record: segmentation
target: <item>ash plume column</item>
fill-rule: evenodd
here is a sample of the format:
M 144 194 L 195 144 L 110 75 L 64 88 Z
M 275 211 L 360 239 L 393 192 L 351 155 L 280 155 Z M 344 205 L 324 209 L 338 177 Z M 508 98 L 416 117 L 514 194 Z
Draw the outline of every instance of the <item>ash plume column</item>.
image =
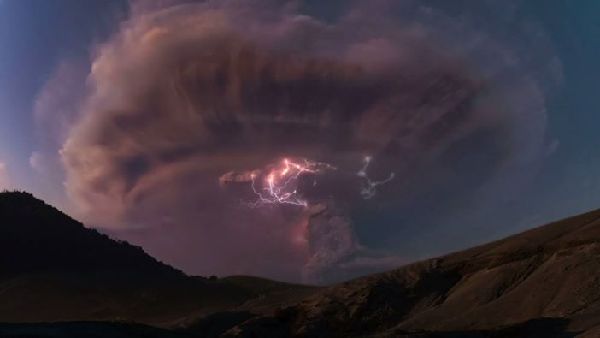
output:
M 454 208 L 484 209 L 495 202 L 479 197 L 511 194 L 504 181 L 526 181 L 543 155 L 545 126 L 544 90 L 521 61 L 519 48 L 469 25 L 469 17 L 456 18 L 439 10 L 404 1 L 397 11 L 370 5 L 368 15 L 353 6 L 335 20 L 325 21 L 294 6 L 238 1 L 210 1 L 198 4 L 184 4 L 134 11 L 112 38 L 96 48 L 87 79 L 87 95 L 60 152 L 65 170 L 67 192 L 86 222 L 119 229 L 135 228 L 138 239 L 151 253 L 193 274 L 254 274 L 298 282 L 309 260 L 328 246 L 337 253 L 335 241 L 317 239 L 335 237 L 333 229 L 340 229 L 341 238 L 354 238 L 346 246 L 352 255 L 336 253 L 333 266 L 312 269 L 321 273 L 373 261 L 360 256 L 378 250 L 383 237 L 402 248 L 402 227 L 409 224 L 386 223 L 386 213 L 427 209 L 430 195 L 443 200 L 451 194 Z M 303 196 L 275 176 L 265 176 L 265 164 L 286 157 L 303 166 L 307 165 L 294 159 L 322 160 L 338 170 L 321 169 L 317 189 L 308 189 Z M 331 210 L 349 226 L 331 226 L 332 233 L 309 235 L 308 244 L 297 238 L 307 220 L 304 210 L 328 199 L 333 202 Z M 274 208 L 243 208 L 238 201 L 262 199 L 269 203 L 300 204 Z M 372 154 L 377 161 L 365 164 L 364 175 L 357 175 L 363 154 Z M 232 181 L 241 187 L 222 190 L 223 183 Z M 248 179 L 255 182 L 255 190 L 242 188 Z M 364 233 L 381 234 L 365 243 Z M 456 173 L 469 171 L 468 180 Z M 455 210 L 439 210 L 440 217 Z
M 335 202 L 340 198 L 332 197 L 337 189 L 326 191 L 331 185 L 323 183 L 325 173 L 329 173 L 337 178 L 341 177 L 345 185 L 356 186 L 356 194 L 367 200 L 375 196 L 377 187 L 386 184 L 394 178 L 392 173 L 388 179 L 380 181 L 371 180 L 366 172 L 373 157 L 367 156 L 361 169 L 356 175 L 361 182 L 357 182 L 354 175 L 328 163 L 318 162 L 303 158 L 294 159 L 284 158 L 264 168 L 238 172 L 230 171 L 219 177 L 220 187 L 234 190 L 244 183 L 247 192 L 252 191 L 254 200 L 243 202 L 247 207 L 256 208 L 295 207 L 306 227 L 302 229 L 302 237 L 306 239 L 308 257 L 302 273 L 304 283 L 327 283 L 326 275 L 335 275 L 335 267 L 360 251 L 361 247 L 352 228 L 350 213 L 339 206 L 346 203 Z M 307 184 L 301 184 L 301 180 L 308 180 Z M 313 194 L 308 194 L 306 190 L 312 190 Z M 243 197 L 243 191 L 236 190 Z

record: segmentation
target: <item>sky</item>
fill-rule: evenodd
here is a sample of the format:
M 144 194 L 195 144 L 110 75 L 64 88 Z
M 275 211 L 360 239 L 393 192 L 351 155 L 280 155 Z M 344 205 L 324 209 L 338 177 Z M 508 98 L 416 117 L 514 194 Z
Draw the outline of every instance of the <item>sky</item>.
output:
M 391 268 L 416 260 L 458 250 L 565 217 L 600 207 L 600 137 L 598 133 L 600 98 L 596 92 L 600 85 L 600 23 L 596 18 L 600 5 L 597 1 L 436 1 L 280 1 L 270 0 L 150 1 L 0 0 L 0 189 L 24 189 L 107 234 L 143 246 L 148 253 L 193 275 L 250 274 L 288 281 L 325 284 Z

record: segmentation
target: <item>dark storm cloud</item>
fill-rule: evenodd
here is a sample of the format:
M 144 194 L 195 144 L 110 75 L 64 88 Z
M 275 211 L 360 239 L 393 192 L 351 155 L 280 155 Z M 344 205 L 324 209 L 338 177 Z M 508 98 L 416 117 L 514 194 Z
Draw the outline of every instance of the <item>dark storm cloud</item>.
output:
M 293 208 L 247 209 L 238 202 L 241 197 L 219 187 L 219 177 L 232 170 L 244 171 L 262 168 L 284 156 L 303 157 L 332 164 L 350 173 L 358 171 L 366 154 L 375 157 L 370 174 L 381 178 L 393 171 L 397 178 L 382 187 L 373 202 L 351 197 L 335 201 L 351 214 L 368 212 L 374 204 L 387 208 L 414 203 L 421 194 L 439 194 L 452 189 L 456 200 L 468 200 L 480 189 L 500 189 L 505 179 L 531 169 L 543 151 L 545 122 L 544 97 L 535 80 L 522 70 L 517 55 L 490 37 L 468 31 L 464 23 L 436 13 L 439 24 L 431 24 L 432 9 L 424 8 L 416 18 L 400 20 L 352 9 L 337 22 L 324 22 L 297 12 L 296 7 L 226 1 L 136 10 L 117 35 L 98 49 L 88 80 L 90 88 L 79 122 L 71 129 L 62 150 L 68 192 L 91 222 L 108 226 L 149 228 L 148 248 L 189 271 L 204 273 L 253 273 L 298 280 L 304 265 L 324 271 L 323 263 L 335 270 L 338 266 L 380 265 L 382 260 L 354 256 L 366 250 L 354 232 L 367 225 L 343 216 L 344 223 L 331 229 L 346 229 L 319 242 L 318 256 L 313 251 L 319 231 L 307 229 L 307 213 Z M 341 244 L 329 238 L 346 238 L 347 251 L 330 256 L 322 243 Z M 333 193 L 345 184 L 332 180 L 327 188 Z M 460 43 L 449 38 L 453 33 L 464 34 Z M 490 63 L 489 54 L 498 58 Z

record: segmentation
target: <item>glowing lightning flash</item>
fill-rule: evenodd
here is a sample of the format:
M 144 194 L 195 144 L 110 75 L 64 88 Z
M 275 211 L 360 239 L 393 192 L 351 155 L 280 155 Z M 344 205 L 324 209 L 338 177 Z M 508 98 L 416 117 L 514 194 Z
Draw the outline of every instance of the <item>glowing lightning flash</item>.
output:
M 251 174 L 251 184 L 253 192 L 258 196 L 258 200 L 252 205 L 257 206 L 263 204 L 286 204 L 304 207 L 308 206 L 308 202 L 301 197 L 297 190 L 298 178 L 304 174 L 318 174 L 325 170 L 335 170 L 334 167 L 326 163 L 314 162 L 304 159 L 300 162 L 295 162 L 288 159 L 284 158 L 280 164 L 269 171 L 265 177 L 261 188 L 257 188 L 257 174 Z
M 385 184 L 389 182 L 394 179 L 395 173 L 391 172 L 388 178 L 384 180 L 378 181 L 374 181 L 370 179 L 367 173 L 368 168 L 372 160 L 372 156 L 366 156 L 363 161 L 364 163 L 363 167 L 357 172 L 357 175 L 365 180 L 365 184 L 361 190 L 361 194 L 364 199 L 370 199 L 375 196 L 377 187 Z
M 303 207 L 308 207 L 310 202 L 303 198 L 302 193 L 298 191 L 298 180 L 303 175 L 318 175 L 330 170 L 337 170 L 337 168 L 327 163 L 311 161 L 305 158 L 293 160 L 288 158 L 284 158 L 279 162 L 264 169 L 258 169 L 241 173 L 232 171 L 225 174 L 218 179 L 221 186 L 231 183 L 240 182 L 250 182 L 252 191 L 257 196 L 256 200 L 247 204 L 248 206 L 255 207 L 266 205 L 282 204 Z M 363 181 L 360 193 L 365 200 L 373 198 L 376 195 L 378 187 L 387 183 L 395 178 L 395 174 L 391 171 L 390 176 L 383 180 L 372 180 L 369 176 L 367 172 L 372 161 L 372 156 L 366 156 L 363 160 L 363 167 L 355 174 Z M 316 178 L 313 182 L 313 186 L 317 184 Z

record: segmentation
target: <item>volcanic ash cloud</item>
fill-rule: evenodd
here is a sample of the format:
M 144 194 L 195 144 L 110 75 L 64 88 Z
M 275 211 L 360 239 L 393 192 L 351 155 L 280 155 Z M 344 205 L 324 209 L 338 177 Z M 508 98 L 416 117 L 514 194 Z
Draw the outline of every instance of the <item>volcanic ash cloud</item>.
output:
M 358 253 L 360 227 L 377 227 L 378 222 L 357 222 L 352 215 L 369 213 L 375 204 L 386 210 L 416 209 L 414 195 L 453 192 L 453 201 L 472 199 L 475 186 L 494 190 L 507 177 L 529 171 L 543 145 L 545 116 L 542 91 L 512 57 L 511 50 L 491 37 L 473 33 L 463 21 L 459 23 L 440 12 L 437 25 L 418 15 L 411 18 L 364 15 L 352 10 L 334 22 L 326 22 L 286 6 L 253 6 L 233 1 L 181 5 L 133 13 L 114 37 L 98 48 L 88 77 L 89 93 L 61 151 L 67 177 L 66 190 L 89 222 L 115 228 L 139 227 L 149 233 L 137 239 L 153 253 L 195 274 L 260 274 L 288 280 L 299 280 L 308 263 L 314 272 L 327 270 L 323 262 L 315 263 L 314 257 L 338 244 Z M 356 175 L 366 154 L 374 157 L 368 173 L 382 182 L 393 172 L 395 177 L 377 188 L 375 197 L 367 185 L 363 198 L 355 187 L 336 180 L 328 181 L 335 207 L 352 211 L 329 225 L 331 232 L 314 228 L 307 244 L 295 239 L 306 213 L 301 208 L 241 208 L 239 194 L 222 188 L 223 180 L 248 180 L 235 174 L 252 171 L 284 157 L 305 158 L 329 164 Z M 444 38 L 451 33 L 461 34 L 464 47 Z M 457 171 L 470 170 L 468 182 L 456 182 Z M 504 55 L 494 63 L 487 63 L 486 55 Z M 337 231 L 349 240 L 328 240 Z M 394 239 L 394 232 L 382 235 Z M 486 157 L 466 155 L 486 153 Z

